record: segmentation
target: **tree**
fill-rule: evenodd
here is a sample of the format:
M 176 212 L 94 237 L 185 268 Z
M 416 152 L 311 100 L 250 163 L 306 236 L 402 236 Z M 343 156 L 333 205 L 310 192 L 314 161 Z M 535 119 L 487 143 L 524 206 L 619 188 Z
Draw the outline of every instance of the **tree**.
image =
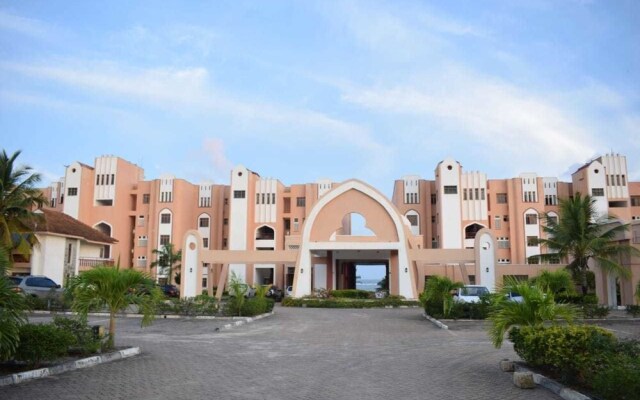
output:
M 388 290 L 388 275 L 385 275 L 377 284 L 377 290 L 384 291 L 384 290 Z
M 537 276 L 531 279 L 531 284 L 537 284 L 544 290 L 551 291 L 556 296 L 560 294 L 566 294 L 570 295 L 575 293 L 573 281 L 571 274 L 567 269 L 560 269 L 559 270 L 553 271 L 544 270 Z
M 17 293 L 12 290 L 12 286 L 9 280 L 6 276 L 6 272 L 9 267 L 9 251 L 0 244 L 0 360 L 5 360 L 10 359 L 18 347 L 20 326 L 26 323 L 26 316 L 27 304 L 24 296 Z
M 18 150 L 10 157 L 4 149 L 0 154 L 0 242 L 4 248 L 8 250 L 10 255 L 12 250 L 24 254 L 30 254 L 31 248 L 37 241 L 32 227 L 44 217 L 40 214 L 33 211 L 47 204 L 47 200 L 39 189 L 34 187 L 41 179 L 40 175 L 32 172 L 32 168 L 28 166 L 16 166 L 16 159 L 22 153 Z
M 427 282 L 421 299 L 425 305 L 428 303 L 442 303 L 442 312 L 445 317 L 449 315 L 453 305 L 453 297 L 451 292 L 464 286 L 462 282 L 454 282 L 447 277 L 435 275 L 431 277 Z
M 638 281 L 636 288 L 635 296 L 638 303 L 640 304 L 640 281 Z
M 628 224 L 615 224 L 616 220 L 612 215 L 599 216 L 595 207 L 596 200 L 589 195 L 583 196 L 578 192 L 573 198 L 559 200 L 559 219 L 545 213 L 545 224 L 543 228 L 547 238 L 540 238 L 536 242 L 544 247 L 548 253 L 530 257 L 531 260 L 547 260 L 570 259 L 567 269 L 571 272 L 574 280 L 582 286 L 583 293 L 587 292 L 587 283 L 586 272 L 589 267 L 589 261 L 593 260 L 601 269 L 625 278 L 630 276 L 630 271 L 617 261 L 622 255 L 640 254 L 638 250 L 628 245 L 619 243 L 615 241 L 616 236 L 628 229 Z
M 490 322 L 489 334 L 496 348 L 501 347 L 505 334 L 514 326 L 531 326 L 540 327 L 546 322 L 554 323 L 559 320 L 564 320 L 571 323 L 577 316 L 577 309 L 571 304 L 556 304 L 553 292 L 544 289 L 538 284 L 533 285 L 529 282 L 520 282 L 509 278 L 505 284 L 493 298 L 492 308 L 488 318 Z M 506 296 L 511 292 L 519 293 L 523 298 L 522 302 L 509 301 Z
M 151 267 L 158 267 L 158 275 L 162 274 L 161 273 L 160 268 L 162 268 L 163 272 L 168 272 L 168 279 L 167 283 L 172 285 L 173 279 L 173 269 L 181 269 L 181 264 L 182 254 L 181 250 L 174 252 L 175 249 L 173 243 L 166 243 L 160 250 L 154 249 L 152 252 L 157 255 L 157 260 L 151 263 Z
M 72 309 L 80 314 L 81 318 L 86 318 L 89 311 L 96 309 L 107 307 L 109 314 L 109 333 L 107 347 L 111 349 L 114 345 L 116 325 L 116 313 L 123 310 L 132 304 L 137 305 L 143 316 L 140 326 L 145 326 L 151 324 L 155 316 L 155 308 L 162 295 L 160 289 L 155 286 L 152 278 L 141 272 L 131 269 L 120 269 L 119 265 L 114 266 L 99 266 L 82 273 L 72 281 L 70 290 L 73 290 L 74 298 L 72 305 Z

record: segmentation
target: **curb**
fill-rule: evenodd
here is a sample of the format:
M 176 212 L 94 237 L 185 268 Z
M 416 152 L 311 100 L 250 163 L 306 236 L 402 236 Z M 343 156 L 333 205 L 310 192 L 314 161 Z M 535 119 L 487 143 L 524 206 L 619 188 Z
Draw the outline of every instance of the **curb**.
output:
M 450 328 L 449 327 L 440 321 L 432 317 L 425 313 L 421 314 L 428 320 L 441 329 L 447 330 Z
M 213 320 L 233 320 L 246 319 L 246 317 L 234 317 L 212 316 L 203 315 L 193 316 L 170 314 L 163 314 L 161 315 L 156 315 L 154 319 L 190 319 Z M 34 310 L 29 314 L 42 315 L 76 315 L 78 314 L 70 311 L 60 312 L 55 312 L 43 310 Z M 132 318 L 142 318 L 143 314 L 136 314 L 118 313 L 115 317 Z M 87 316 L 109 317 L 110 313 L 95 312 L 97 313 L 88 313 Z M 257 316 L 253 318 L 259 317 Z
M 255 316 L 256 317 L 245 317 L 247 318 L 239 317 L 231 317 L 234 319 L 242 318 L 232 323 L 224 324 L 221 328 L 216 328 L 216 332 L 218 332 L 224 329 L 224 330 L 243 325 L 274 315 L 273 310 L 271 312 Z
M 90 357 L 73 361 L 66 362 L 62 364 L 46 368 L 43 368 L 0 377 L 0 387 L 16 384 L 30 380 L 37 379 L 70 371 L 90 367 L 101 364 L 127 358 L 137 355 L 141 353 L 140 347 L 131 347 L 119 351 Z
M 592 398 L 581 393 L 566 387 L 554 380 L 546 377 L 540 374 L 538 374 L 514 362 L 514 370 L 518 372 L 531 372 L 533 375 L 534 382 L 538 385 L 552 392 L 565 400 L 592 400 Z

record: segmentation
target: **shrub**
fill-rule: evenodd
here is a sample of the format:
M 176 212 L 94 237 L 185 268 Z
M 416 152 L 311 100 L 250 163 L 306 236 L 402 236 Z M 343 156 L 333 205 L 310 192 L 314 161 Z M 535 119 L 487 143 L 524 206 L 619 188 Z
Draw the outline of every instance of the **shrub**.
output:
M 617 354 L 611 358 L 608 368 L 601 369 L 596 375 L 593 380 L 593 389 L 604 399 L 627 400 L 637 400 L 640 393 L 640 359 L 623 354 Z
M 608 359 L 615 350 L 617 343 L 614 335 L 600 327 L 590 326 L 562 326 L 540 327 L 525 326 L 520 328 L 512 328 L 509 333 L 509 337 L 514 344 L 514 349 L 519 356 L 532 366 L 543 366 L 548 368 L 561 379 L 568 382 L 577 381 L 583 383 L 587 382 L 606 367 Z
M 636 317 L 640 316 L 640 305 L 627 305 L 626 308 L 626 312 L 630 314 L 634 317 Z
M 580 307 L 584 318 L 588 319 L 599 318 L 605 318 L 609 314 L 610 310 L 608 306 L 602 306 L 595 304 L 584 304 Z
M 67 354 L 69 346 L 73 345 L 75 341 L 74 336 L 68 331 L 51 324 L 26 324 L 20 327 L 20 342 L 15 355 L 16 360 L 27 362 L 31 367 L 38 367 L 41 362 L 54 360 Z
M 339 298 L 363 299 L 368 299 L 373 297 L 374 293 L 368 291 L 357 289 L 345 289 L 341 290 L 333 290 L 329 292 L 332 297 Z
M 420 304 L 415 301 L 410 301 L 402 299 L 400 296 L 392 296 L 382 299 L 359 299 L 337 298 L 324 299 L 306 298 L 296 298 L 288 297 L 283 300 L 282 306 L 289 307 L 327 308 L 353 308 L 357 309 L 368 308 L 379 308 L 405 306 L 416 306 Z
M 74 341 L 70 346 L 72 349 L 77 351 L 82 354 L 92 354 L 98 352 L 101 347 L 101 340 L 95 337 L 92 328 L 88 326 L 87 321 L 79 318 L 67 318 L 59 316 L 55 316 L 53 322 L 53 324 L 60 329 L 70 333 L 73 337 Z
M 597 305 L 598 303 L 598 299 L 597 295 L 593 294 L 584 294 L 586 295 L 578 294 L 572 294 L 562 293 L 555 296 L 557 303 L 567 303 L 571 304 L 584 305 L 588 304 Z
M 275 302 L 271 299 L 263 298 L 256 297 L 256 298 L 247 299 L 244 303 L 242 309 L 242 316 L 254 316 L 266 313 L 271 311 Z

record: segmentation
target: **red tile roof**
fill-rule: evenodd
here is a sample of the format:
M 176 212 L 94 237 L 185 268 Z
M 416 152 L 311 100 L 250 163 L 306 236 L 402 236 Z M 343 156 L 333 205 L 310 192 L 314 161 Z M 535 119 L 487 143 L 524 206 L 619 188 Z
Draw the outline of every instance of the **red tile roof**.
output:
M 68 215 L 61 212 L 45 209 L 40 210 L 44 215 L 43 221 L 39 221 L 34 227 L 35 233 L 49 233 L 82 238 L 87 241 L 107 244 L 116 243 L 117 240 L 87 225 Z

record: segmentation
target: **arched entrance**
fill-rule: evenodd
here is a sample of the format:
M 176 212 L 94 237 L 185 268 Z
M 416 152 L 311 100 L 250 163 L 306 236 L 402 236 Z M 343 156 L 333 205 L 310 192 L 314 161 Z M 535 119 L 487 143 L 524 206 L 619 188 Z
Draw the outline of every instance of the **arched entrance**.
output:
M 354 274 L 345 270 L 345 265 L 374 263 L 388 266 L 389 274 L 388 280 L 390 293 L 416 299 L 415 277 L 409 261 L 408 248 L 408 238 L 411 234 L 404 218 L 386 197 L 370 186 L 356 180 L 352 180 L 344 183 L 327 193 L 314 205 L 304 225 L 294 280 L 293 296 L 298 297 L 310 294 L 314 288 L 323 288 L 332 289 L 347 285 L 355 278 L 344 274 Z M 364 219 L 367 230 L 371 231 L 372 235 L 359 235 L 351 230 L 350 222 L 347 227 L 346 218 L 354 213 L 359 214 Z
M 110 225 L 105 222 L 100 222 L 94 226 L 94 228 L 108 236 L 111 237 L 112 228 L 111 225 Z M 111 246 L 109 245 L 104 245 L 100 252 L 100 258 L 106 259 L 110 259 L 111 257 Z

